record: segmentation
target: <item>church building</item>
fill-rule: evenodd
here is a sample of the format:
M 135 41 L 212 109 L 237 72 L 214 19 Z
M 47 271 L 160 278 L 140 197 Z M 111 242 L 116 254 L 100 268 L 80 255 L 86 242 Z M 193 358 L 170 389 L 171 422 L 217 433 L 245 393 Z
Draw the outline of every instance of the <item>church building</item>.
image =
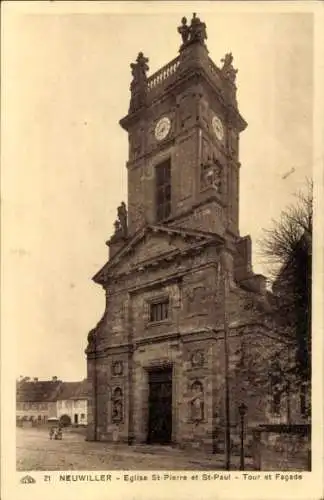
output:
M 178 30 L 180 46 L 179 55 L 149 77 L 148 59 L 141 52 L 131 67 L 131 94 L 128 114 L 119 121 L 128 136 L 128 201 L 119 205 L 114 233 L 108 243 L 109 259 L 93 278 L 105 290 L 106 304 L 102 319 L 88 335 L 87 358 L 89 391 L 87 439 L 133 443 L 156 443 L 212 449 L 223 440 L 226 422 L 234 437 L 240 421 L 239 406 L 245 403 L 248 426 L 266 422 L 286 411 L 283 404 L 275 405 L 267 387 L 259 381 L 256 366 L 266 363 L 266 353 L 281 342 L 265 318 L 269 305 L 265 277 L 253 273 L 251 261 L 251 237 L 239 235 L 239 181 L 241 170 L 239 155 L 240 135 L 248 125 L 238 110 L 235 68 L 232 53 L 226 54 L 218 67 L 210 58 L 206 44 L 206 25 L 194 14 L 189 25 L 184 17 Z

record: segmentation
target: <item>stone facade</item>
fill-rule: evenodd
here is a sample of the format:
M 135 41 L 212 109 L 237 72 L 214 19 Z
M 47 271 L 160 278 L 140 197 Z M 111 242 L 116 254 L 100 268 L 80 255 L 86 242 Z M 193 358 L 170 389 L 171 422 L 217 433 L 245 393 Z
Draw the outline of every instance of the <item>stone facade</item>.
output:
M 181 446 L 187 445 L 212 449 L 223 441 L 225 364 L 224 357 L 224 327 L 228 333 L 229 365 L 229 379 L 231 399 L 230 415 L 234 436 L 238 421 L 237 406 L 246 400 L 251 424 L 265 421 L 269 415 L 268 392 L 264 386 L 261 391 L 247 390 L 248 380 L 241 369 L 243 344 L 252 352 L 256 363 L 267 363 L 267 351 L 272 352 L 274 346 L 285 346 L 264 319 L 269 307 L 264 277 L 253 274 L 251 262 L 251 239 L 239 235 L 239 135 L 247 125 L 237 109 L 235 78 L 231 55 L 225 56 L 222 68 L 218 68 L 209 57 L 204 36 L 194 34 L 205 24 L 194 18 L 190 28 L 191 38 L 184 33 L 179 56 L 150 77 L 146 76 L 148 60 L 141 53 L 132 67 L 133 79 L 131 87 L 132 96 L 129 113 L 119 122 L 129 135 L 128 181 L 128 210 L 126 223 L 124 205 L 119 212 L 115 233 L 109 242 L 109 260 L 93 279 L 105 289 L 106 307 L 103 317 L 88 337 L 87 358 L 90 389 L 88 412 L 88 439 L 147 443 L 153 408 L 150 380 L 151 372 L 168 370 L 172 379 L 170 441 Z M 170 214 L 165 220 L 157 220 L 156 167 L 166 160 L 170 162 L 171 179 Z M 165 317 L 152 321 L 151 313 L 154 304 L 167 304 Z M 167 126 L 165 134 L 161 123 Z

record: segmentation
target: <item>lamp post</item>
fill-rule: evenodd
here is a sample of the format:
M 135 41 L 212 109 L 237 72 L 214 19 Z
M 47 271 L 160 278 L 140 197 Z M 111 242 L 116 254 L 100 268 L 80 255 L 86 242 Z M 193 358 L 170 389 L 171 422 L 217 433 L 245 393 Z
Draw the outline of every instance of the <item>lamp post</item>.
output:
M 247 407 L 243 402 L 239 405 L 238 409 L 240 417 L 240 438 L 241 443 L 240 450 L 240 470 L 244 470 L 245 469 L 244 458 L 244 421 L 247 408 Z

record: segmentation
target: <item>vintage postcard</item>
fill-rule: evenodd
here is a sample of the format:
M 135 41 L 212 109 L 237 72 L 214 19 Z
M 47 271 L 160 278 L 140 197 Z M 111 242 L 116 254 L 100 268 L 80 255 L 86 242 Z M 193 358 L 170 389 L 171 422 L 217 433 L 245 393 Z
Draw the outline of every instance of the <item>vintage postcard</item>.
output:
M 318 500 L 323 497 L 323 155 L 323 7 L 320 2 L 25 2 L 2 3 L 2 372 L 1 459 L 2 499 L 188 499 L 286 499 Z

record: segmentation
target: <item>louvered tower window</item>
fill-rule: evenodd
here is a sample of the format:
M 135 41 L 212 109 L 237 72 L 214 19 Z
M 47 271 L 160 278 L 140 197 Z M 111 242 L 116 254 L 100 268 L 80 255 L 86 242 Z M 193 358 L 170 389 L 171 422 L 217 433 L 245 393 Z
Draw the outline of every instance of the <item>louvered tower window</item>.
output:
M 171 212 L 171 163 L 170 158 L 162 163 L 156 166 L 156 221 L 162 221 L 170 216 Z

